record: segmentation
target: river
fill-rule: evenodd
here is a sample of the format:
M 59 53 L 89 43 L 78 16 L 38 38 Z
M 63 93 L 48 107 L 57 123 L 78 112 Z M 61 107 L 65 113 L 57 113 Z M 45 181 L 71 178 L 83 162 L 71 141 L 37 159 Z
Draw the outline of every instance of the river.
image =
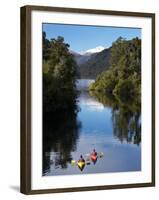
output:
M 69 112 L 67 117 L 62 118 L 60 122 L 45 131 L 46 132 L 51 130 L 53 134 L 44 141 L 45 148 L 43 148 L 43 176 L 63 175 L 93 173 L 123 172 L 134 171 L 141 171 L 141 129 L 137 126 L 141 126 L 141 120 L 139 119 L 132 123 L 134 117 L 132 116 L 127 122 L 117 109 L 115 112 L 111 106 L 107 106 L 100 102 L 94 97 L 89 94 L 88 89 L 89 84 L 93 82 L 93 80 L 79 80 L 77 83 L 77 87 L 80 92 L 77 103 L 78 103 L 78 108 L 77 116 L 69 118 Z M 77 161 L 82 154 L 85 159 L 89 159 L 87 158 L 94 148 L 101 156 L 94 163 L 90 161 L 81 172 L 75 163 L 74 165 L 70 162 L 73 160 Z M 131 127 L 137 127 L 132 129 Z M 54 133 L 56 129 L 55 136 Z

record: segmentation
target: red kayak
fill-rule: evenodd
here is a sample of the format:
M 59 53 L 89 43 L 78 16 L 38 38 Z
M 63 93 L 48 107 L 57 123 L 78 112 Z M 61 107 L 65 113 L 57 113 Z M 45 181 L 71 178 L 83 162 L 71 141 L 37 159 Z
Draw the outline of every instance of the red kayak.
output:
M 96 161 L 97 159 L 97 155 L 91 155 L 91 159 L 92 161 Z

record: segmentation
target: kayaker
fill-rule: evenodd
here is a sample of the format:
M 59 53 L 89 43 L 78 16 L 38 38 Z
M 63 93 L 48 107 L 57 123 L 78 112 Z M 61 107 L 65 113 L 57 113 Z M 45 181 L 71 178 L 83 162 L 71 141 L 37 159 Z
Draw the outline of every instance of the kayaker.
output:
M 93 149 L 93 153 L 92 151 L 91 155 L 96 156 L 97 156 L 97 153 L 95 149 Z
M 80 155 L 80 160 L 79 158 L 78 162 L 85 162 L 85 161 L 82 155 Z

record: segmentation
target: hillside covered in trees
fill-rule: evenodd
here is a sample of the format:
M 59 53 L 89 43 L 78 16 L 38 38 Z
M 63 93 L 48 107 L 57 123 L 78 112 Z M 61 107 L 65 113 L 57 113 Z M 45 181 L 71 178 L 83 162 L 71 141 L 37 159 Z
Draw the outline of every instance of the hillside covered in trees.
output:
M 98 53 L 95 53 L 90 56 L 90 59 L 89 59 L 85 62 L 78 65 L 78 68 L 77 68 L 80 75 L 80 78 L 87 79 L 95 79 L 99 73 L 100 74 L 103 71 L 109 68 L 110 56 L 110 54 L 111 48 L 107 48 L 109 49 L 104 49 L 104 50 Z
M 108 70 L 104 70 L 101 74 L 98 75 L 94 83 L 90 85 L 90 90 L 99 91 L 104 93 L 108 96 L 114 97 L 119 101 L 126 102 L 134 99 L 134 98 L 139 100 L 140 102 L 141 94 L 141 41 L 139 38 L 135 38 L 131 40 L 126 40 L 120 37 L 112 44 L 112 46 L 110 54 L 110 65 Z

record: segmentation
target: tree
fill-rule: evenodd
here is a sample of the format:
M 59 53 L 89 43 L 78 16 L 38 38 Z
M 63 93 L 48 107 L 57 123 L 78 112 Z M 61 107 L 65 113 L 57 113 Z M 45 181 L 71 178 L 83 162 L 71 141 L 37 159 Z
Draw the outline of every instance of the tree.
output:
M 50 43 L 50 42 L 46 37 L 46 33 L 44 32 L 42 33 L 43 43 L 43 61 L 46 62 L 49 58 Z
M 111 54 L 110 65 L 109 69 L 103 72 L 97 77 L 95 81 L 90 87 L 91 90 L 99 90 L 104 92 L 108 95 L 110 94 L 115 96 L 118 100 L 123 101 L 127 101 L 135 97 L 139 100 L 141 97 L 141 41 L 139 38 L 135 38 L 131 40 L 126 40 L 120 37 L 113 44 L 111 50 Z
M 60 36 L 56 39 L 51 39 L 49 42 L 49 56 L 47 62 L 47 71 L 46 68 L 46 63 L 42 63 L 44 64 L 43 71 L 43 108 L 44 112 L 54 112 L 61 109 L 62 110 L 66 110 L 72 108 L 72 110 L 76 102 L 76 90 L 75 86 L 76 70 L 76 64 L 72 56 L 69 51 L 69 46 L 68 44 L 64 42 L 64 38 Z M 47 40 L 43 40 L 44 44 Z

